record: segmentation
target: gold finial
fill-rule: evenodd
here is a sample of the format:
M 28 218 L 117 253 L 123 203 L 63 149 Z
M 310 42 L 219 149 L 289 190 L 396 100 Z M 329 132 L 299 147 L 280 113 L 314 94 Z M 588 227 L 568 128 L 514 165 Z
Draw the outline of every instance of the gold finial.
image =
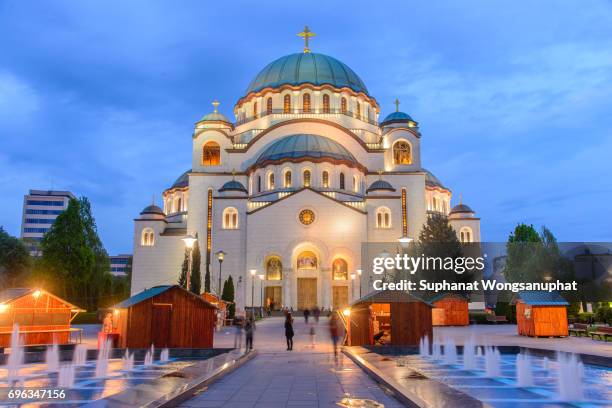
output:
M 152 205 L 155 205 L 155 194 L 152 194 Z
M 462 195 L 460 192 L 459 199 L 459 203 L 461 206 L 462 202 Z
M 216 100 L 215 99 L 212 103 L 212 104 L 214 108 L 214 113 L 218 113 L 218 107 L 220 104 L 221 103 Z
M 305 44 L 303 52 L 306 53 L 310 53 L 309 43 L 309 39 L 310 37 L 314 37 L 316 35 L 314 32 L 310 31 L 309 27 L 306 25 L 303 32 L 298 33 L 297 35 L 303 38 L 305 43 Z
M 396 107 L 396 112 L 399 112 L 399 107 L 400 103 L 399 99 L 396 98 L 394 102 L 394 103 Z
M 232 180 L 235 180 L 235 177 L 236 171 L 234 167 L 232 170 Z
M 382 180 L 382 175 L 384 171 L 381 169 L 378 170 L 379 179 Z

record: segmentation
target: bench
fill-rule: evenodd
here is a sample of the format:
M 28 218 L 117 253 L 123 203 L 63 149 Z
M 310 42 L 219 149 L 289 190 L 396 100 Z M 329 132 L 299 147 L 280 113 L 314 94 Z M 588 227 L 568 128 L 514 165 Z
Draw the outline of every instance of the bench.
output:
M 606 342 L 608 341 L 608 337 L 612 336 L 612 327 L 599 327 L 595 330 L 589 333 L 592 339 L 596 339 L 594 338 L 597 337 L 601 340 L 605 340 Z
M 573 327 L 569 328 L 569 335 L 571 336 L 573 332 L 575 336 L 579 337 L 583 335 L 588 336 L 588 324 L 575 323 L 574 322 Z
M 508 321 L 506 317 L 507 316 L 498 316 L 493 314 L 489 314 L 486 318 L 487 321 L 490 322 L 497 324 L 498 323 L 507 323 Z

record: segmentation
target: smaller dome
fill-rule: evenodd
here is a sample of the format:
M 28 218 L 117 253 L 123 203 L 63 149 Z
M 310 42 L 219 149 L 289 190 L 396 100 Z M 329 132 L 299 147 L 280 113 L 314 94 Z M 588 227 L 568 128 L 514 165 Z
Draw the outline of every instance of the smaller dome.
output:
M 382 122 L 383 123 L 392 122 L 403 122 L 414 121 L 411 117 L 411 116 L 406 113 L 398 111 L 396 111 L 386 116 Z
M 200 121 L 200 122 L 205 121 L 219 121 L 229 123 L 231 123 L 229 119 L 224 115 L 218 112 L 218 106 L 221 104 L 216 100 L 212 102 L 212 104 L 214 108 L 213 112 L 205 115 Z
M 230 191 L 237 191 L 245 193 L 248 193 L 247 189 L 243 186 L 243 184 L 238 181 L 234 180 L 232 180 L 227 182 L 217 191 L 221 192 Z
M 154 214 L 165 215 L 162 209 L 156 205 L 154 204 L 153 204 L 144 208 L 142 212 L 140 213 L 141 215 L 148 214 Z
M 464 204 L 459 204 L 457 205 L 451 209 L 450 214 L 459 213 L 471 213 L 473 214 L 474 212 L 470 207 Z
M 372 191 L 383 190 L 392 191 L 396 191 L 396 190 L 391 184 L 386 181 L 382 180 L 375 180 L 369 187 L 366 191 L 366 193 L 368 193 Z
M 179 176 L 175 181 L 170 188 L 171 189 L 188 187 L 189 183 L 189 173 L 191 172 L 191 168 Z

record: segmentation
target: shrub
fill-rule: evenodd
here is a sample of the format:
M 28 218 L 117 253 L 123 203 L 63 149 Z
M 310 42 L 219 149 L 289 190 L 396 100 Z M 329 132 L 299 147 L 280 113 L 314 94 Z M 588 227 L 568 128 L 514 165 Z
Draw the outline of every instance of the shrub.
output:
M 600 306 L 595 313 L 594 316 L 596 322 L 605 323 L 610 324 L 612 321 L 612 310 L 610 307 L 604 306 Z
M 486 318 L 487 314 L 484 312 L 469 312 L 469 321 L 473 321 L 477 324 L 486 324 L 487 322 Z
M 586 313 L 579 313 L 578 316 L 578 322 L 583 323 L 589 323 L 592 321 L 593 317 L 594 314 L 585 312 Z

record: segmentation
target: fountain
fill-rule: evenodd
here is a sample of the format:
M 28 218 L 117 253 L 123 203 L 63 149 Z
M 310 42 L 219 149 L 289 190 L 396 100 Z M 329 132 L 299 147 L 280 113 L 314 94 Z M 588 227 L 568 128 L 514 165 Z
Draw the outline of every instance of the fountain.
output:
M 441 346 L 439 342 L 438 341 L 434 341 L 432 345 L 432 356 L 434 360 L 440 360 L 442 357 Z
M 419 353 L 421 357 L 425 357 L 429 356 L 429 339 L 427 335 L 423 337 L 422 337 L 420 342 L 419 349 Z
M 501 356 L 499 350 L 494 347 L 487 346 L 484 351 L 485 365 L 485 371 L 487 377 L 497 377 L 501 376 Z
M 153 365 L 154 359 L 154 351 L 155 353 L 154 345 L 151 345 L 151 348 L 147 352 L 144 359 L 144 366 L 148 366 Z
M 127 371 L 129 371 L 133 370 L 134 366 L 134 354 L 129 354 L 129 350 L 127 349 L 126 348 L 125 354 L 122 360 L 123 360 L 123 369 Z
M 463 350 L 463 366 L 465 370 L 472 370 L 476 368 L 475 342 L 473 335 L 468 341 L 464 343 Z
M 534 384 L 532 368 L 532 364 L 531 357 L 527 354 L 517 354 L 516 359 L 516 371 L 517 383 L 519 387 L 532 387 Z
M 111 341 L 109 340 L 104 343 L 101 348 L 98 352 L 98 357 L 96 363 L 96 367 L 95 374 L 96 378 L 102 378 L 107 376 L 108 372 L 108 361 L 111 348 Z
M 545 372 L 545 374 L 546 376 L 549 369 L 549 359 L 546 357 L 544 357 L 542 365 L 542 368 Z
M 452 365 L 452 364 L 456 364 L 457 360 L 457 352 L 455 343 L 453 339 L 449 338 L 445 340 L 444 345 L 444 351 L 443 355 L 445 364 Z
M 24 359 L 24 350 L 21 344 L 19 332 L 19 325 L 14 323 L 13 330 L 11 337 L 11 342 L 10 344 L 11 352 L 8 358 L 7 365 L 7 379 L 10 384 L 19 380 L 19 372 Z
M 160 355 L 160 362 L 165 363 L 169 361 L 169 352 L 168 348 L 164 348 L 161 352 Z
M 54 372 L 59 370 L 59 346 L 55 341 L 52 346 L 48 347 L 47 346 L 45 361 L 47 365 L 47 372 Z
M 476 349 L 476 357 L 482 357 L 483 355 L 482 347 L 477 346 Z
M 73 388 L 75 381 L 75 366 L 72 362 L 67 364 L 63 365 L 59 368 L 58 376 L 58 380 L 57 384 L 58 388 Z
M 559 353 L 557 357 L 558 365 L 558 380 L 557 389 L 560 399 L 564 401 L 581 401 L 584 397 L 583 386 L 584 366 L 575 354 L 569 354 Z
M 82 366 L 86 364 L 87 360 L 87 346 L 83 344 L 77 344 L 74 350 L 73 359 L 73 364 L 76 366 Z

